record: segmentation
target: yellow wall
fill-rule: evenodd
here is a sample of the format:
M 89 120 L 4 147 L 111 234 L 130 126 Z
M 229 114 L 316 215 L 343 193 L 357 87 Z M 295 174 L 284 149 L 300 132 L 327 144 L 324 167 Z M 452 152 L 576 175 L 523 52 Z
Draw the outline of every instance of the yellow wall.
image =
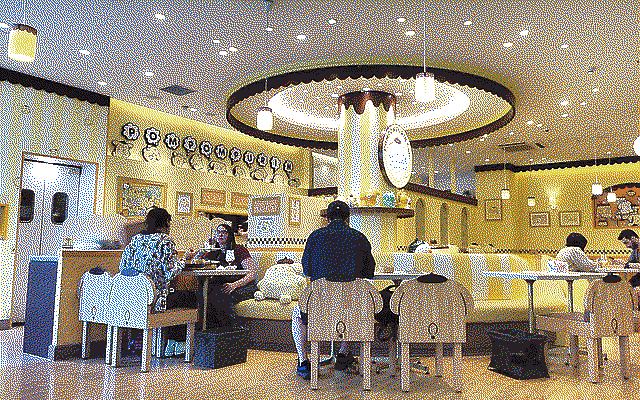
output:
M 637 182 L 640 171 L 640 163 L 606 166 L 572 168 L 514 173 L 507 172 L 511 191 L 511 199 L 503 202 L 503 221 L 484 221 L 484 199 L 499 198 L 499 191 L 502 185 L 502 171 L 484 172 L 476 174 L 477 180 L 477 194 L 479 201 L 478 213 L 475 213 L 472 234 L 473 240 L 484 243 L 491 243 L 501 249 L 542 250 L 557 250 L 563 247 L 567 235 L 572 232 L 582 233 L 588 240 L 587 250 L 620 250 L 625 248 L 616 240 L 620 229 L 594 229 L 593 222 L 591 200 L 591 186 L 597 173 L 599 180 L 605 188 L 619 183 Z M 581 211 L 581 227 L 559 227 L 559 213 L 563 211 Z M 529 227 L 529 212 L 550 212 L 550 227 Z M 536 199 L 536 206 L 528 207 L 525 200 L 532 194 Z M 556 197 L 557 209 L 551 209 L 549 202 L 550 197 Z
M 200 205 L 201 188 L 207 188 L 251 194 L 262 194 L 281 193 L 304 194 L 309 186 L 310 154 L 308 150 L 268 142 L 249 137 L 241 133 L 172 115 L 112 99 L 109 116 L 108 127 L 105 190 L 105 213 L 114 213 L 116 209 L 116 178 L 121 176 L 167 183 L 167 208 L 170 213 L 175 213 L 176 191 L 193 193 L 195 208 L 208 208 Z M 145 144 L 143 137 L 144 128 L 153 127 L 159 130 L 163 138 L 166 133 L 175 132 L 182 138 L 187 135 L 193 136 L 199 143 L 203 140 L 209 140 L 213 146 L 222 143 L 229 149 L 234 146 L 243 150 L 252 150 L 255 154 L 262 152 L 270 156 L 276 155 L 282 160 L 288 159 L 293 161 L 294 165 L 292 176 L 301 180 L 301 189 L 268 183 L 175 167 L 170 164 L 170 152 L 162 141 L 158 146 L 161 156 L 161 161 L 153 163 L 146 162 L 142 159 L 141 152 Z M 112 140 L 125 140 L 121 134 L 122 126 L 130 122 L 135 123 L 141 129 L 141 136 L 135 141 L 129 159 L 111 156 Z M 228 194 L 226 209 L 232 211 Z
M 104 177 L 104 148 L 108 108 L 42 91 L 3 81 L 0 85 L 0 163 L 1 167 L 0 182 L 0 202 L 9 204 L 7 240 L 0 240 L 0 310 L 0 320 L 9 319 L 10 305 L 14 268 L 14 250 L 16 246 L 16 234 L 22 154 L 24 152 L 52 155 L 50 149 L 58 149 L 57 156 L 67 158 L 98 163 L 98 189 L 96 201 L 96 211 L 100 212 L 102 208 L 102 184 Z

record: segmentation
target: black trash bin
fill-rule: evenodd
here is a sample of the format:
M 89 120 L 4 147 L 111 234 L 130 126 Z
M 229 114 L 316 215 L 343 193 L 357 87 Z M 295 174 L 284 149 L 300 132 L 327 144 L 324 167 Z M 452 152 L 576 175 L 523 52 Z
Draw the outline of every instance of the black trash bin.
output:
M 492 348 L 491 360 L 488 369 L 516 379 L 525 379 L 548 378 L 549 376 L 544 355 L 544 345 L 548 338 L 544 335 L 534 334 L 518 329 L 509 329 L 505 330 L 496 330 L 488 332 Z
M 195 348 L 194 365 L 206 368 L 219 368 L 246 362 L 247 358 L 248 336 L 248 331 L 245 327 L 230 326 L 225 327 L 215 327 L 205 331 L 200 331 L 195 333 Z

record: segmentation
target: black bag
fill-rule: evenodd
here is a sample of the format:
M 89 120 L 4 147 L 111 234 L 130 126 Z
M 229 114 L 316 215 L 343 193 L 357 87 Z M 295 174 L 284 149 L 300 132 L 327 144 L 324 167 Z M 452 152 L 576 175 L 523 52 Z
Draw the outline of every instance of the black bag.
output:
M 375 318 L 379 323 L 377 334 L 378 339 L 384 342 L 396 337 L 399 320 L 399 316 L 393 313 L 390 308 L 390 300 L 396 288 L 393 284 L 380 291 L 383 302 L 383 306 L 381 311 L 375 315 Z
M 491 359 L 488 369 L 516 379 L 526 379 L 549 378 L 549 376 L 544 355 L 544 345 L 548 338 L 540 334 L 531 334 L 528 332 L 517 329 L 508 329 L 504 330 L 493 330 L 488 332 L 492 346 Z

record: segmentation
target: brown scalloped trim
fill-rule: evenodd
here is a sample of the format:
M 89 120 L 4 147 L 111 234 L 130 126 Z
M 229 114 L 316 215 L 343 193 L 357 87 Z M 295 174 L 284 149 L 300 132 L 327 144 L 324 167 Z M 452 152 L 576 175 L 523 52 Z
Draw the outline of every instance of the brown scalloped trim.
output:
M 25 24 L 12 24 L 11 26 L 11 30 L 19 30 L 27 32 L 37 36 L 37 32 L 36 28 L 33 27 Z
M 386 77 L 393 79 L 401 78 L 411 79 L 418 73 L 423 72 L 423 67 L 411 65 L 395 65 L 374 64 L 370 65 L 351 65 L 309 69 L 282 74 L 268 78 L 266 90 L 270 90 L 305 83 L 327 81 L 376 77 L 381 79 Z M 468 86 L 491 93 L 502 98 L 511 105 L 511 109 L 502 117 L 486 126 L 468 131 L 442 137 L 416 140 L 411 141 L 412 147 L 424 147 L 464 141 L 479 137 L 497 130 L 508 124 L 515 117 L 515 97 L 511 91 L 503 85 L 484 77 L 454 70 L 435 68 L 427 68 L 426 70 L 433 73 L 437 81 Z M 272 142 L 300 147 L 322 149 L 337 149 L 337 142 L 323 141 L 296 138 L 259 130 L 241 122 L 231 112 L 233 107 L 248 98 L 265 91 L 265 80 L 263 79 L 242 87 L 231 94 L 227 100 L 226 119 L 232 127 L 248 135 Z
M 589 167 L 596 166 L 595 160 L 591 159 L 589 160 L 580 160 L 563 162 L 528 165 L 520 166 L 508 163 L 506 165 L 506 169 L 512 172 L 525 172 L 543 170 L 568 168 Z M 630 156 L 626 157 L 621 157 L 611 158 L 610 162 L 597 163 L 601 166 L 603 165 L 614 164 L 633 163 L 640 162 L 640 156 Z M 473 167 L 475 172 L 499 171 L 505 169 L 504 164 L 488 164 Z
M 371 101 L 376 108 L 382 105 L 387 113 L 391 107 L 396 105 L 396 99 L 395 95 L 381 91 L 358 91 L 356 92 L 350 92 L 343 95 L 338 98 L 338 104 L 340 109 L 344 105 L 346 109 L 352 106 L 356 113 L 360 115 L 364 113 L 367 101 Z

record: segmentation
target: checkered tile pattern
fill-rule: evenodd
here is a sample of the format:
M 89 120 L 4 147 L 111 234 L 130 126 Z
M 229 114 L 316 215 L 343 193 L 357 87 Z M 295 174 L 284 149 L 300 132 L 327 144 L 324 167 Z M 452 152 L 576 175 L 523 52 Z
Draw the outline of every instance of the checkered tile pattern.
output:
M 504 253 L 527 254 L 543 254 L 554 255 L 558 253 L 559 249 L 497 249 L 497 253 Z M 584 252 L 589 255 L 601 255 L 624 256 L 629 256 L 631 252 L 629 249 L 623 248 L 618 249 L 588 249 Z
M 248 238 L 247 245 L 251 247 L 259 247 L 282 246 L 304 246 L 306 243 L 306 238 L 275 238 Z

